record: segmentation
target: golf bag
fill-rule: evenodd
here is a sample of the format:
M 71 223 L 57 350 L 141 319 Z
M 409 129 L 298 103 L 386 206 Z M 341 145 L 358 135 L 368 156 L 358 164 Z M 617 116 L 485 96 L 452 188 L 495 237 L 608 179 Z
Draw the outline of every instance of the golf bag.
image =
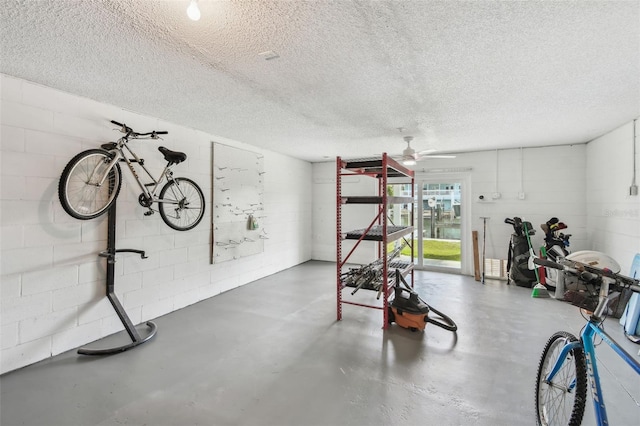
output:
M 507 284 L 510 284 L 512 280 L 517 286 L 532 288 L 537 280 L 535 270 L 528 269 L 528 262 L 530 255 L 530 243 L 529 236 L 536 234 L 530 222 L 524 222 L 519 217 L 505 218 L 505 223 L 513 225 L 514 230 L 509 243 L 507 259 Z
M 570 254 L 569 247 L 569 239 L 572 235 L 562 233 L 561 230 L 568 228 L 564 223 L 559 221 L 557 217 L 553 217 L 544 224 L 540 224 L 541 228 L 545 234 L 545 238 L 544 255 L 550 260 L 556 262 Z M 558 274 L 558 270 L 551 268 L 544 268 L 544 278 L 541 277 L 541 282 L 546 285 L 549 290 L 555 291 Z

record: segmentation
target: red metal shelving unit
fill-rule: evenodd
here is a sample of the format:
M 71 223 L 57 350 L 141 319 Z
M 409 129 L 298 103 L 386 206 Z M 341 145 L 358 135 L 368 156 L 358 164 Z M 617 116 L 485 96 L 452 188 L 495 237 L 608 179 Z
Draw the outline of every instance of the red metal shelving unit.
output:
M 383 329 L 389 326 L 389 297 L 393 291 L 393 285 L 390 285 L 394 278 L 395 269 L 399 269 L 404 276 L 410 275 L 412 287 L 414 283 L 414 264 L 413 229 L 415 195 L 414 172 L 387 155 L 383 152 L 382 157 L 374 158 L 350 159 L 346 160 L 337 156 L 336 171 L 336 213 L 337 223 L 336 230 L 337 248 L 337 320 L 342 320 L 342 304 L 347 304 L 383 310 Z M 365 241 L 373 241 L 378 243 L 378 262 L 381 262 L 382 284 L 378 292 L 382 300 L 379 304 L 360 303 L 353 300 L 346 300 L 343 291 L 347 288 L 343 276 L 351 255 Z M 378 206 L 377 213 L 366 228 L 343 232 L 342 227 L 342 206 L 350 204 L 370 204 Z M 378 180 L 378 195 L 342 196 L 342 177 L 355 175 L 371 177 Z M 388 244 L 399 239 L 408 237 L 411 248 L 411 262 L 396 261 L 388 262 Z M 387 217 L 388 206 L 394 204 L 411 204 L 409 226 L 401 226 L 389 225 Z M 386 189 L 390 178 L 408 178 L 401 183 L 411 183 L 411 197 L 388 196 Z M 343 240 L 356 240 L 355 246 L 343 257 L 342 244 Z

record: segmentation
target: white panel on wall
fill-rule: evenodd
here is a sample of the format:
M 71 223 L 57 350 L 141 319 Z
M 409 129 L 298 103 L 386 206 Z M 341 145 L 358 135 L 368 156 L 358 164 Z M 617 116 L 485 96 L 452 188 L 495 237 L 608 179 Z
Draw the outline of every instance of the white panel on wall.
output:
M 219 263 L 264 252 L 264 240 L 268 238 L 263 224 L 265 219 L 264 196 L 264 163 L 262 155 L 252 152 L 222 144 L 214 143 L 213 158 L 213 175 L 212 179 L 214 191 L 213 204 L 213 240 L 212 263 Z

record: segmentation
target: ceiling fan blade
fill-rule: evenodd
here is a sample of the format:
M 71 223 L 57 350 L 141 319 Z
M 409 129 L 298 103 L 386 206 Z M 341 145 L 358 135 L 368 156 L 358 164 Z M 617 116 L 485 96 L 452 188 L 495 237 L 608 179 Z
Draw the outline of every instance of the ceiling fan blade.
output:
M 417 154 L 422 156 L 427 155 L 431 153 L 436 152 L 436 149 L 425 149 L 427 150 L 422 150 L 418 152 L 417 153 Z
M 454 155 L 423 155 L 425 156 L 421 156 L 421 159 L 435 158 L 439 158 L 443 159 L 448 158 L 456 158 L 456 156 Z

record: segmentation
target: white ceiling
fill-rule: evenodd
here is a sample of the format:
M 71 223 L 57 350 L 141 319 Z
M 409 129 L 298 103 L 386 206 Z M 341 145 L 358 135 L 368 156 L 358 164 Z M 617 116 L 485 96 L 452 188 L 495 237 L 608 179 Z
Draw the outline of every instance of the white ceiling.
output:
M 199 0 L 202 18 L 196 23 L 186 17 L 187 1 L 73 0 L 0 1 L 2 34 L 0 72 L 48 86 L 309 161 L 321 161 L 339 155 L 350 157 L 403 151 L 402 135 L 413 135 L 415 150 L 436 149 L 441 153 L 562 144 L 584 143 L 640 115 L 640 1 L 331 1 Z M 275 51 L 280 58 L 267 60 L 259 53 Z

